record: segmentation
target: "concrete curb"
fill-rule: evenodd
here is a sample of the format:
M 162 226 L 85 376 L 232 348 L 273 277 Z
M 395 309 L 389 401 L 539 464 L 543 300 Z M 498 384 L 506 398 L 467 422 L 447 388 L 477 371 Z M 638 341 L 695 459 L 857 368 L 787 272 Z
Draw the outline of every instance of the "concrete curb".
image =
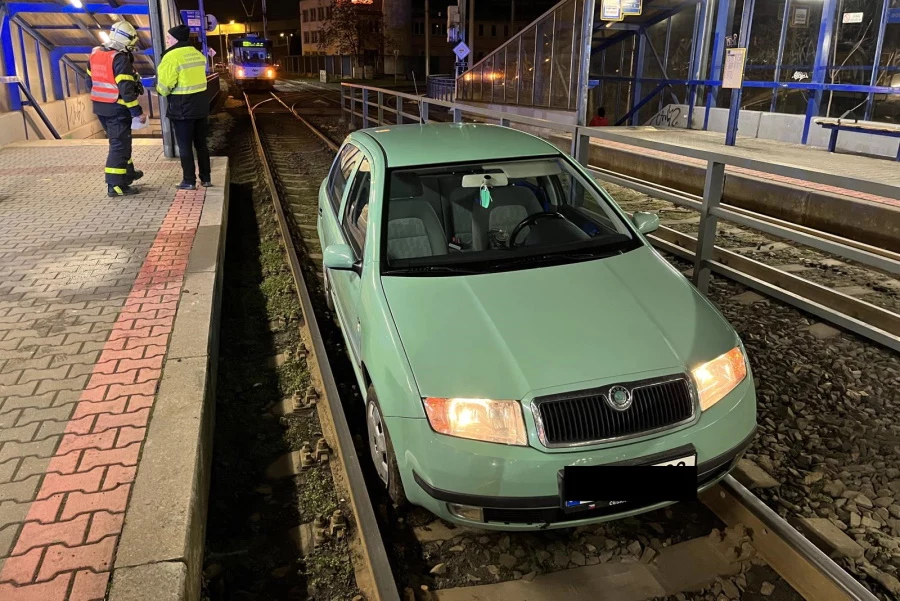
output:
M 207 189 L 203 210 L 190 255 L 163 370 L 117 552 L 108 597 L 109 601 L 195 601 L 199 600 L 210 476 L 219 325 L 227 220 L 229 175 L 225 158 L 213 157 L 212 179 L 217 185 Z

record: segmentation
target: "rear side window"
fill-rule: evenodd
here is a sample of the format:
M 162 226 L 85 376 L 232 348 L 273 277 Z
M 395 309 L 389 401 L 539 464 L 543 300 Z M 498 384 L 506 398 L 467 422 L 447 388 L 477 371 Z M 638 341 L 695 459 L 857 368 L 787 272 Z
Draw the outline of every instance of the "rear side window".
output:
M 346 185 L 348 179 L 359 156 L 359 149 L 350 144 L 346 144 L 340 151 L 333 164 L 328 183 L 327 191 L 331 205 L 336 214 L 338 213 L 341 201 Z

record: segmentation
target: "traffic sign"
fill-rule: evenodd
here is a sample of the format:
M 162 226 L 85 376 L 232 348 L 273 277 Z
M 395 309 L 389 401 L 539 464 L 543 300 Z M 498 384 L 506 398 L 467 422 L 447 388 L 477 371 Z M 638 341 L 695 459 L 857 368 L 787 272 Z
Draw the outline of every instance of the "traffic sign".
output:
M 454 47 L 453 51 L 459 61 L 463 61 L 470 53 L 470 48 L 462 41 Z
M 217 54 L 215 50 L 211 47 L 210 46 L 207 50 L 207 53 L 210 58 L 214 58 L 216 55 Z
M 218 27 L 218 23 L 214 15 L 207 13 L 206 16 L 207 24 L 206 28 L 207 32 L 212 32 Z
M 189 27 L 192 33 L 199 33 L 201 29 L 202 18 L 201 20 L 200 10 L 180 10 L 182 22 Z

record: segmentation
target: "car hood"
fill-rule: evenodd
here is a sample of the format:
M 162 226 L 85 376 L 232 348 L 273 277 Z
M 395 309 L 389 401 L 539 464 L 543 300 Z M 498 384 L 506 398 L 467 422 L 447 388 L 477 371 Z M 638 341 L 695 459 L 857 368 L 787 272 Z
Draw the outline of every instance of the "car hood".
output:
M 532 393 L 592 386 L 604 380 L 640 379 L 643 372 L 672 373 L 689 369 L 732 348 L 738 339 L 729 325 L 684 277 L 646 246 L 625 254 L 573 264 L 469 276 L 415 277 L 383 276 L 383 289 L 420 393 L 424 396 L 451 396 L 506 399 L 521 399 Z

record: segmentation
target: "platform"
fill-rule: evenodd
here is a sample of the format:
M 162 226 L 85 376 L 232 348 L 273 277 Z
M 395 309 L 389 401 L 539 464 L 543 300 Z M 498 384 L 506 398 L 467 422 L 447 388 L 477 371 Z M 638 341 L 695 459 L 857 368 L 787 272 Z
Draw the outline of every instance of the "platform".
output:
M 145 172 L 137 197 L 107 198 L 103 175 L 107 141 L 99 140 L 14 143 L 0 149 L 0 597 L 3 601 L 183 598 L 186 583 L 198 584 L 204 527 L 212 395 L 214 391 L 218 309 L 227 209 L 227 160 L 213 158 L 213 188 L 178 192 L 174 186 L 181 178 L 179 161 L 164 158 L 160 140 L 134 140 L 134 164 Z
M 787 175 L 760 171 L 731 164 L 727 165 L 724 198 L 726 203 L 782 219 L 797 224 L 900 252 L 900 170 L 894 160 L 832 153 L 820 148 L 754 138 L 738 138 L 736 146 L 724 146 L 724 134 L 675 128 L 645 127 L 603 127 L 616 135 L 616 141 L 592 139 L 589 164 L 594 166 L 699 196 L 703 194 L 707 160 L 688 155 L 710 152 L 733 158 L 766 162 L 769 168 L 787 173 L 803 168 L 831 175 L 835 184 L 852 179 L 863 190 L 807 181 Z M 550 140 L 567 152 L 571 145 L 569 136 L 550 135 Z M 678 154 L 661 149 L 673 146 L 679 149 Z M 637 146 L 649 142 L 659 148 Z

